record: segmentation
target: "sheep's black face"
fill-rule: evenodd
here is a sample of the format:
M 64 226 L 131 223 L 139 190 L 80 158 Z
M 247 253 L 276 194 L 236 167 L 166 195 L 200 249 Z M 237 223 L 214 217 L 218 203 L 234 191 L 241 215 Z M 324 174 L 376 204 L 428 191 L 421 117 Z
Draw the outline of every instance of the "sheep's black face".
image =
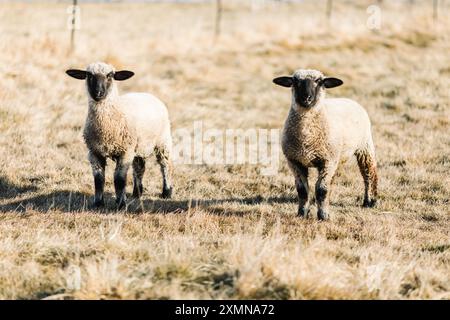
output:
M 316 80 L 307 78 L 305 79 L 298 79 L 294 77 L 292 86 L 296 103 L 300 106 L 306 108 L 310 108 L 314 106 L 317 102 L 320 95 L 322 89 L 321 80 Z
M 321 76 L 314 77 L 306 76 L 307 77 L 294 75 L 295 76 L 284 76 L 273 79 L 274 83 L 283 87 L 292 88 L 293 96 L 296 105 L 308 109 L 314 107 L 319 101 L 323 95 L 325 89 L 337 87 L 343 84 L 342 80 L 335 78 L 324 78 Z M 309 70 L 310 73 L 315 70 Z
M 110 72 L 110 73 L 106 75 L 102 74 L 94 74 L 87 72 L 87 85 L 90 96 L 97 102 L 98 102 L 106 98 L 109 93 L 112 86 L 113 81 L 114 77 L 114 72 Z
M 88 66 L 87 70 L 74 69 L 70 69 L 66 71 L 67 75 L 73 78 L 80 80 L 86 80 L 88 92 L 91 98 L 97 102 L 105 99 L 110 93 L 112 89 L 114 84 L 113 80 L 122 81 L 130 78 L 135 74 L 131 71 L 125 70 L 120 71 L 116 71 L 110 66 L 106 64 L 102 63 L 95 63 Z

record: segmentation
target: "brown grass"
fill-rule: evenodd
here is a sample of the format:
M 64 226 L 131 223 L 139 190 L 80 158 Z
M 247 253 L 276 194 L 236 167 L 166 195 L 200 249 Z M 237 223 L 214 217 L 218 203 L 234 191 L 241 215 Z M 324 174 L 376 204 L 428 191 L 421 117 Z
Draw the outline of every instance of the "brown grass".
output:
M 82 9 L 82 29 L 78 32 L 76 53 L 68 54 L 69 31 L 65 29 L 67 6 L 55 4 L 0 4 L 0 160 L 0 299 L 73 298 L 77 299 L 212 298 L 337 299 L 450 299 L 449 178 L 450 165 L 449 106 L 450 69 L 448 3 L 441 8 L 440 22 L 432 24 L 429 2 L 420 2 L 411 9 L 405 4 L 382 4 L 382 29 L 373 33 L 365 27 L 366 7 L 359 0 L 357 5 L 346 2 L 337 6 L 330 28 L 324 20 L 325 12 L 313 4 L 284 4 L 274 8 L 251 11 L 250 7 L 233 2 L 226 7 L 222 37 L 213 42 L 213 7 L 209 5 L 119 4 L 105 5 L 83 4 Z M 272 86 L 271 79 L 300 67 L 316 68 L 344 79 L 346 84 L 332 94 L 352 97 L 366 107 L 372 120 L 379 162 L 380 202 L 375 209 L 361 209 L 363 183 L 354 162 L 340 169 L 332 196 L 332 221 L 323 223 L 312 219 L 302 220 L 296 217 L 296 196 L 291 175 L 283 158 L 278 176 L 262 177 L 256 165 L 219 166 L 177 165 L 175 176 L 176 192 L 173 200 L 158 200 L 161 182 L 157 166 L 149 166 L 145 179 L 144 212 L 116 213 L 113 209 L 112 168 L 108 167 L 108 213 L 100 213 L 89 210 L 93 185 L 81 132 L 87 109 L 83 85 L 65 76 L 64 69 L 83 66 L 95 60 L 106 60 L 135 71 L 137 76 L 121 85 L 122 91 L 152 91 L 169 105 L 174 128 L 191 128 L 194 120 L 202 120 L 208 128 L 280 128 L 287 114 L 290 99 L 287 91 Z

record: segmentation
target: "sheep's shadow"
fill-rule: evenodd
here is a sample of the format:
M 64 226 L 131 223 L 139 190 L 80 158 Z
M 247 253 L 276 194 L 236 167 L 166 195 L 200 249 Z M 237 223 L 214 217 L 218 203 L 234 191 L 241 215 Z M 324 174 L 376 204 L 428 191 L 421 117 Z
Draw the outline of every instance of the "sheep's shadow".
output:
M 89 200 L 90 196 L 87 194 L 79 192 L 69 191 L 64 190 L 62 191 L 56 191 L 49 193 L 39 194 L 25 199 L 17 200 L 0 205 L 0 212 L 24 212 L 29 209 L 40 212 L 47 212 L 53 209 L 65 212 L 85 211 L 89 209 Z
M 0 200 L 14 198 L 22 194 L 29 192 L 33 192 L 37 190 L 37 187 L 36 187 L 32 185 L 23 186 L 19 186 L 13 183 L 8 179 L 6 177 L 0 176 Z
M 100 213 L 117 214 L 126 212 L 131 213 L 160 213 L 164 214 L 171 213 L 185 213 L 192 209 L 207 209 L 208 212 L 220 215 L 236 215 L 241 216 L 251 213 L 253 209 L 243 206 L 237 206 L 230 208 L 225 208 L 221 205 L 228 203 L 233 203 L 245 205 L 257 205 L 263 203 L 273 204 L 280 203 L 290 203 L 296 201 L 294 197 L 274 197 L 264 198 L 260 196 L 240 198 L 238 197 L 219 199 L 161 199 L 155 198 L 149 199 L 147 194 L 144 196 L 142 201 L 129 197 L 127 210 L 118 211 L 116 208 L 113 195 L 110 193 L 105 193 L 105 199 L 106 205 L 104 209 L 96 210 L 92 209 L 92 194 L 84 193 L 76 191 L 63 190 L 44 194 L 40 194 L 29 198 L 10 202 L 0 206 L 0 212 L 24 212 L 30 209 L 35 211 L 44 213 L 53 210 L 61 212 L 73 212 L 96 211 Z
M 245 207 L 265 203 L 271 204 L 284 203 L 291 203 L 297 200 L 293 197 L 273 197 L 265 198 L 261 196 L 255 196 L 253 197 L 236 197 L 220 199 L 190 199 L 178 200 L 156 199 L 148 199 L 144 200 L 140 203 L 145 210 L 147 211 L 159 213 L 183 213 L 193 209 L 204 209 L 211 213 L 219 215 L 233 215 L 242 216 L 251 213 L 255 208 Z M 244 205 L 231 208 L 221 206 L 224 204 L 230 204 L 233 203 Z M 138 206 L 136 210 L 140 210 Z

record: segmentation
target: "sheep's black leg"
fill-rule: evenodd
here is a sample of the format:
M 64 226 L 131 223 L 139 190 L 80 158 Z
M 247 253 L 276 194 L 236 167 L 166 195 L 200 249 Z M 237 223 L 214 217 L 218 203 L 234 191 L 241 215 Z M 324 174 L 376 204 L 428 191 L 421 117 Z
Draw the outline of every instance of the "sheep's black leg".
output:
M 94 178 L 95 191 L 94 202 L 94 208 L 101 208 L 105 206 L 104 197 L 105 172 L 106 158 L 93 153 L 89 153 L 89 160 L 91 164 Z
M 124 160 L 124 158 L 118 158 L 116 166 L 114 176 L 114 183 L 116 195 L 116 203 L 119 209 L 123 209 L 126 205 L 126 185 L 127 173 L 130 166 L 130 162 Z
M 369 205 L 370 207 L 374 207 L 376 205 L 378 196 L 378 178 L 376 162 L 374 158 L 372 158 L 372 162 L 369 170 L 370 174 L 370 182 L 371 196 L 371 200 Z
M 371 155 L 371 153 L 365 150 L 355 153 L 360 171 L 364 181 L 365 190 L 364 195 L 363 207 L 371 207 L 375 206 L 376 202 L 377 194 L 377 173 L 375 157 Z M 370 191 L 371 199 L 369 193 Z
M 319 220 L 325 220 L 329 219 L 328 204 L 329 206 L 329 196 L 331 185 L 331 181 L 334 175 L 337 165 L 329 163 L 326 163 L 318 167 L 318 179 L 315 188 L 315 193 L 316 201 L 318 209 L 317 215 Z
M 137 198 L 139 199 L 143 193 L 143 187 L 142 180 L 145 170 L 145 159 L 141 157 L 135 157 L 133 161 L 133 184 L 134 182 L 133 191 L 133 197 Z
M 298 211 L 298 215 L 301 217 L 307 217 L 309 212 L 308 203 L 308 193 L 309 189 L 308 182 L 308 168 L 301 165 L 298 161 L 292 160 L 288 160 L 289 166 L 294 175 L 295 179 L 295 184 L 298 195 L 299 204 Z
M 171 198 L 173 191 L 171 180 L 171 167 L 170 155 L 166 148 L 161 147 L 157 147 L 155 150 L 157 161 L 159 163 L 163 180 L 163 188 L 161 196 L 163 198 Z

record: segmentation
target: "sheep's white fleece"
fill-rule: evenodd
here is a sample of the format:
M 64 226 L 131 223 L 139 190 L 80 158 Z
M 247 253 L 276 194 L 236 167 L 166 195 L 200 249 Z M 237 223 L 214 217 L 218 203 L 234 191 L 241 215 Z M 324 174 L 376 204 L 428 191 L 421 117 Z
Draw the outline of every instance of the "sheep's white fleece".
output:
M 164 147 L 171 151 L 172 144 L 170 130 L 170 123 L 167 109 L 163 102 L 151 94 L 143 93 L 128 93 L 121 96 L 117 99 L 117 107 L 126 117 L 128 121 L 134 125 L 138 139 L 137 143 L 136 154 L 145 158 L 151 155 L 155 147 Z M 148 142 L 146 143 L 139 143 L 141 142 Z
M 336 144 L 340 146 L 341 154 L 341 160 L 346 160 L 354 156 L 355 151 L 360 150 L 365 150 L 374 155 L 374 148 L 371 131 L 371 125 L 369 117 L 365 109 L 359 104 L 351 99 L 343 98 L 327 98 L 322 100 L 320 106 L 327 121 L 329 133 L 329 139 L 334 140 Z

